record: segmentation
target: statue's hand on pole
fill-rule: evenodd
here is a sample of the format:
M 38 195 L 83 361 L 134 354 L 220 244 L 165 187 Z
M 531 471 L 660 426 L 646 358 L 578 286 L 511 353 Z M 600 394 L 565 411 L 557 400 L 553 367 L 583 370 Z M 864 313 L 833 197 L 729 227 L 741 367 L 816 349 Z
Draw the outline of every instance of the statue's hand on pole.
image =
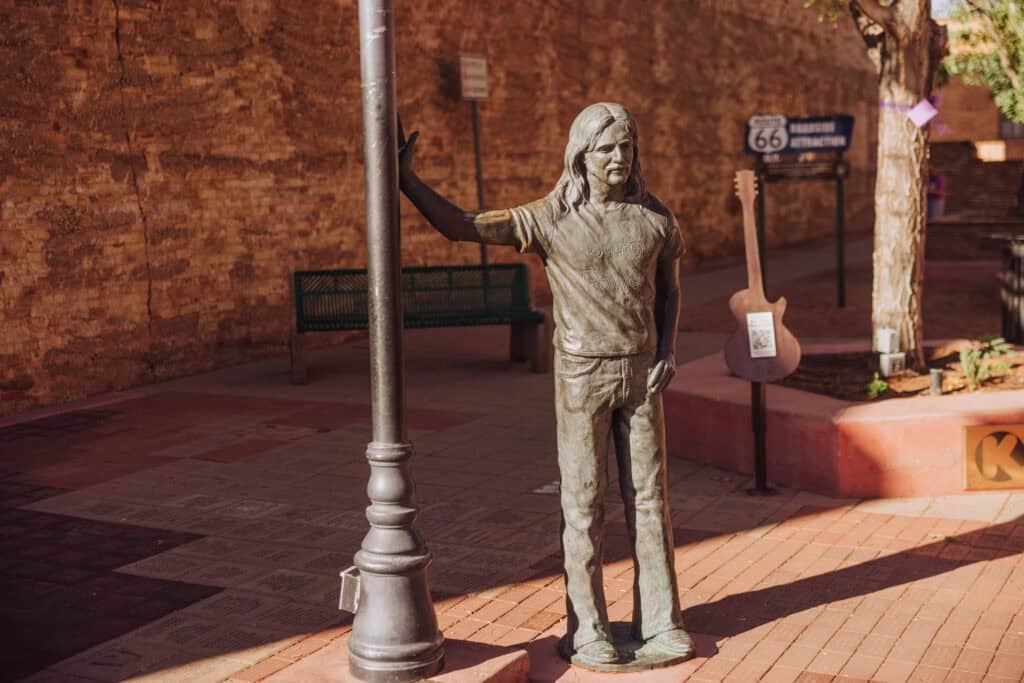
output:
M 405 136 L 400 115 L 397 118 L 397 140 L 399 163 L 399 180 L 404 192 L 408 184 L 407 180 L 416 177 L 415 173 L 412 167 L 412 161 L 416 143 L 419 136 L 419 131 L 414 131 L 408 139 Z
M 398 176 L 400 189 L 434 228 L 449 240 L 479 242 L 483 241 L 474 224 L 476 212 L 467 212 L 449 201 L 420 179 L 413 169 L 412 164 L 416 143 L 419 137 L 419 132 L 415 131 L 406 139 L 400 116 L 397 117 Z

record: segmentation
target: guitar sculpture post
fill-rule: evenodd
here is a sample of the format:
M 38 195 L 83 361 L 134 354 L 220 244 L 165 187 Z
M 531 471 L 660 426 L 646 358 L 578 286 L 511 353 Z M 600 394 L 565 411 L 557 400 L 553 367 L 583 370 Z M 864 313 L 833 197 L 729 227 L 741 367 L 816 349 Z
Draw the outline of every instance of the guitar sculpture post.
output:
M 774 304 L 765 297 L 754 215 L 754 205 L 757 189 L 753 170 L 737 171 L 735 178 L 736 194 L 742 204 L 744 240 L 748 280 L 748 287 L 735 293 L 730 299 L 729 306 L 737 322 L 737 329 L 727 342 L 725 349 L 726 364 L 732 373 L 751 382 L 751 401 L 755 451 L 755 488 L 748 493 L 761 495 L 775 493 L 767 485 L 767 472 L 765 448 L 766 408 L 764 383 L 779 380 L 791 374 L 799 365 L 801 354 L 799 343 L 781 321 L 786 308 L 786 299 L 781 297 Z

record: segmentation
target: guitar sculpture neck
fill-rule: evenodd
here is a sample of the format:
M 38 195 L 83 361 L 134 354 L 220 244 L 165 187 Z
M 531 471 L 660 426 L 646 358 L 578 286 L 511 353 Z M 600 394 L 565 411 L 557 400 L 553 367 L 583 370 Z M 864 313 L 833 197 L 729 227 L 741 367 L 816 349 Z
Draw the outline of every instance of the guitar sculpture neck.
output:
M 740 198 L 742 206 L 745 248 L 748 279 L 748 288 L 762 297 L 764 296 L 762 273 L 754 212 L 754 198 L 742 194 Z

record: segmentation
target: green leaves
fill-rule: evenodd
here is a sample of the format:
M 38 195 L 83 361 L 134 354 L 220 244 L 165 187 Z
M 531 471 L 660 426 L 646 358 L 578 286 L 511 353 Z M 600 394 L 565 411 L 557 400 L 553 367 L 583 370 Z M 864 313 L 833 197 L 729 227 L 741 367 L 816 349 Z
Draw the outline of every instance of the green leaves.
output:
M 880 377 L 878 372 L 875 372 L 872 381 L 867 386 L 867 391 L 869 398 L 874 399 L 886 392 L 889 388 L 888 383 Z
M 970 390 L 975 392 L 984 381 L 994 374 L 1005 372 L 1009 370 L 1009 365 L 1004 362 L 998 362 L 993 359 L 999 356 L 1009 356 L 1015 353 L 1002 337 L 988 337 L 981 339 L 979 344 L 969 347 L 962 348 L 959 353 L 960 362 Z
M 967 83 L 985 85 L 991 88 L 996 105 L 1007 118 L 1015 122 L 1024 123 L 1024 0 L 958 0 L 951 14 L 949 27 L 950 53 L 943 65 L 951 75 L 961 75 Z
M 823 21 L 827 19 L 832 22 L 837 21 L 840 13 L 846 11 L 849 4 L 849 0 L 803 0 L 803 4 L 806 9 L 817 5 L 820 11 L 819 20 Z

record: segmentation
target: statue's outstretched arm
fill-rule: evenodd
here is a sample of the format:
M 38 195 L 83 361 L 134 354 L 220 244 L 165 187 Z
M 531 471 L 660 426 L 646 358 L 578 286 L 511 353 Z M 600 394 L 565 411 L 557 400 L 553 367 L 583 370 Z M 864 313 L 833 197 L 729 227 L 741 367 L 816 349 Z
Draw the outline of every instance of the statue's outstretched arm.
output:
M 449 201 L 420 179 L 412 168 L 412 156 L 419 132 L 414 132 L 407 141 L 399 121 L 398 137 L 399 153 L 399 175 L 400 187 L 403 192 L 433 227 L 450 240 L 484 242 L 495 244 L 519 245 L 514 232 L 512 213 L 508 210 L 500 210 L 477 212 L 467 212 Z

